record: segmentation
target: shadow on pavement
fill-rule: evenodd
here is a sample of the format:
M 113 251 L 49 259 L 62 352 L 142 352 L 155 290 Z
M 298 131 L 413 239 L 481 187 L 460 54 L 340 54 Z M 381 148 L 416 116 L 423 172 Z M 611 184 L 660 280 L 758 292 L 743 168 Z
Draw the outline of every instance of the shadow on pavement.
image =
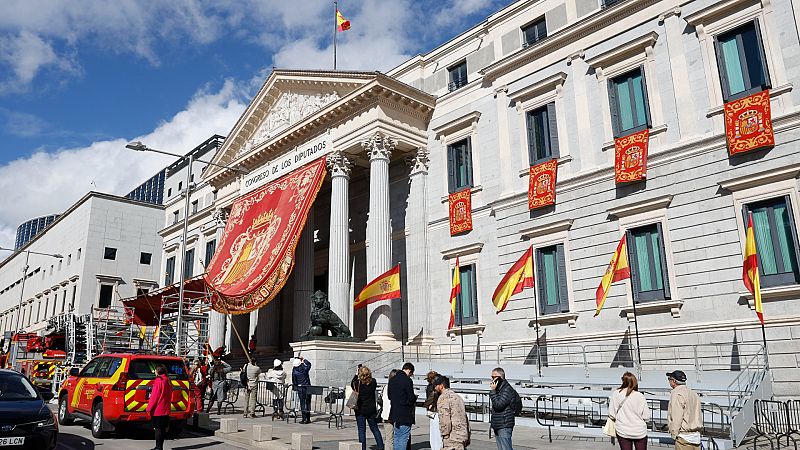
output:
M 95 450 L 95 443 L 88 439 L 74 434 L 59 432 L 58 441 L 56 449 L 63 449 L 68 448 L 86 450 Z

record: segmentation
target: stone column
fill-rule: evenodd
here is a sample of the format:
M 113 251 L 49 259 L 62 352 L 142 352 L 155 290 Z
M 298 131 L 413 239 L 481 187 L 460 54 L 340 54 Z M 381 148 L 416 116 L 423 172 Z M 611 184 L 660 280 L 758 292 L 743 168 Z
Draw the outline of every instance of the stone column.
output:
M 370 158 L 370 184 L 369 215 L 367 225 L 367 277 L 369 282 L 391 268 L 391 232 L 389 186 L 389 164 L 391 153 L 396 143 L 393 139 L 376 132 L 368 141 L 361 143 Z M 369 305 L 367 317 L 368 340 L 375 342 L 395 340 L 391 322 L 393 304 L 390 299 Z
M 427 197 L 426 193 L 429 163 L 429 152 L 424 148 L 419 148 L 416 154 L 407 160 L 411 166 L 409 177 L 410 187 L 406 220 L 407 238 L 406 268 L 408 313 L 408 339 L 410 344 L 429 344 L 433 342 L 430 330 L 428 303 L 428 271 L 427 248 Z
M 260 351 L 273 351 L 277 350 L 278 343 L 277 334 L 277 325 L 279 310 L 279 304 L 281 292 L 269 303 L 260 309 L 258 324 L 256 331 L 257 347 Z
M 567 62 L 571 69 L 571 74 L 567 75 L 572 79 L 576 119 L 578 123 L 586 123 L 591 117 L 587 93 L 588 89 L 586 83 L 586 74 L 588 70 L 588 66 L 585 61 L 583 52 L 579 52 L 569 56 Z M 603 155 L 595 156 L 591 150 L 594 148 L 590 127 L 577 127 L 578 141 L 578 154 L 579 168 L 586 167 L 591 167 L 598 163 L 605 163 L 601 159 L 606 157 Z M 607 98 L 606 90 L 601 90 L 601 98 Z M 562 139 L 568 139 L 566 136 Z
M 257 309 L 250 312 L 249 317 L 249 321 L 248 332 L 247 336 L 242 336 L 243 340 L 245 341 L 245 345 L 248 345 L 251 336 L 257 333 L 258 328 L 263 328 L 259 324 L 259 318 L 261 309 Z
M 212 352 L 222 346 L 228 341 L 226 335 L 226 317 L 224 314 L 211 310 L 209 314 L 208 334 L 209 346 Z M 213 214 L 216 221 L 216 238 L 217 248 L 220 248 L 220 243 L 224 230 L 227 217 L 227 213 L 223 210 L 218 210 Z
M 327 162 L 331 175 L 331 197 L 330 230 L 328 264 L 328 297 L 331 306 L 331 310 L 339 316 L 345 324 L 349 324 L 352 307 L 350 298 L 349 241 L 349 180 L 351 168 L 351 164 L 347 157 L 340 151 L 336 151 L 327 156 Z
M 310 313 L 311 309 L 310 298 L 313 292 L 314 272 L 314 208 L 312 207 L 309 212 L 305 227 L 300 236 L 295 252 L 296 261 L 294 271 L 293 321 L 293 340 L 297 341 L 302 334 L 306 333 L 310 324 Z
M 696 125 L 698 119 L 691 90 L 692 85 L 689 79 L 689 72 L 683 42 L 683 31 L 687 23 L 680 18 L 681 8 L 674 8 L 664 13 L 659 17 L 659 21 L 664 24 L 671 72 L 675 97 L 679 130 L 681 139 L 696 135 Z

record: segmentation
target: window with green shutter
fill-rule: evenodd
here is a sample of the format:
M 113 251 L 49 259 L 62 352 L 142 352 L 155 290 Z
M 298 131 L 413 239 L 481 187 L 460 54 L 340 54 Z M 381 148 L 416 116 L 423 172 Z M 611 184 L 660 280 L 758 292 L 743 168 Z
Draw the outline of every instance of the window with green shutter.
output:
M 175 279 L 174 277 L 175 263 L 175 256 L 171 256 L 166 261 L 164 286 L 168 286 L 174 283 Z
M 537 294 L 540 313 L 544 315 L 565 312 L 569 312 L 569 305 L 567 287 L 567 277 L 563 243 L 551 246 L 536 249 L 536 277 Z
M 471 138 L 465 138 L 447 146 L 448 165 L 448 189 L 450 193 L 456 192 L 473 187 L 472 159 L 471 150 Z
M 463 318 L 463 325 L 472 325 L 478 323 L 478 309 L 476 275 L 475 264 L 463 265 L 459 267 L 460 272 L 461 292 L 456 298 L 456 309 L 455 326 L 460 326 Z
M 558 158 L 559 154 L 559 146 L 555 107 L 555 103 L 550 103 L 542 107 L 527 112 L 526 117 L 528 141 L 529 159 L 530 165 L 534 165 L 554 158 Z
M 611 79 L 608 87 L 614 137 L 619 138 L 651 127 L 651 122 L 645 77 L 643 67 L 639 67 L 629 72 Z
M 660 223 L 649 225 L 627 230 L 627 240 L 629 264 L 631 271 L 631 279 L 634 301 L 639 302 L 665 300 L 671 298 L 662 228 Z
M 752 212 L 759 268 L 760 282 L 762 287 L 768 287 L 800 283 L 800 250 L 798 246 L 798 234 L 792 211 L 789 197 L 786 196 L 744 205 L 744 218 L 746 227 L 748 214 Z
M 742 98 L 770 87 L 769 75 L 763 46 L 759 30 L 758 19 L 716 36 L 714 42 L 720 76 L 724 102 Z

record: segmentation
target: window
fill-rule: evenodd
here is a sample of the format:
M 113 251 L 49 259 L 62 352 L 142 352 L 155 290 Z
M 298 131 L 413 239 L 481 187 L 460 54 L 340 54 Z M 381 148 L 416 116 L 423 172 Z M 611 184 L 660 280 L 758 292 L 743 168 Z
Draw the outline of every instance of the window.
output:
M 212 200 L 215 202 L 218 196 L 218 190 L 214 190 L 212 193 Z
M 468 83 L 467 78 L 467 69 L 466 60 L 459 63 L 449 68 L 448 67 L 449 79 L 448 89 L 450 93 L 462 87 Z
M 204 263 L 205 267 L 208 267 L 215 252 L 216 246 L 216 240 L 211 240 L 206 243 L 205 259 Z
M 660 223 L 631 229 L 627 231 L 627 244 L 629 252 L 629 263 L 631 270 L 631 280 L 633 288 L 633 298 L 635 302 L 640 302 L 671 299 L 670 293 L 667 269 L 667 264 L 662 234 L 662 227 Z
M 180 193 L 182 190 L 182 182 L 179 182 L 178 185 L 177 189 Z
M 567 280 L 565 257 L 563 243 L 536 249 L 536 285 L 538 290 L 537 294 L 540 312 L 544 315 L 565 312 L 569 311 Z
M 81 256 L 81 249 L 80 247 L 77 251 L 77 258 L 75 259 L 80 260 Z
M 116 258 L 117 248 L 105 247 L 104 254 L 104 259 L 109 260 L 115 260 Z
M 111 306 L 113 293 L 114 288 L 113 285 L 105 284 L 100 284 L 100 292 L 98 306 L 100 308 L 107 308 Z
M 471 138 L 467 138 L 447 146 L 448 168 L 448 187 L 450 194 L 473 186 L 473 182 L 471 147 Z
M 194 174 L 191 174 L 190 177 L 190 182 L 194 182 Z
M 63 260 L 61 259 L 59 259 L 58 264 L 58 271 L 61 271 L 62 267 Z
M 543 17 L 522 28 L 523 42 L 523 48 L 526 48 L 538 41 L 545 38 L 547 34 L 545 18 Z
M 744 216 L 746 225 L 748 213 L 752 213 L 754 226 L 754 231 L 758 256 L 759 272 L 761 286 L 768 287 L 800 283 L 800 268 L 797 227 L 794 222 L 789 197 L 785 196 L 764 201 L 744 205 Z
M 70 253 L 67 258 L 67 266 L 69 266 L 71 264 L 71 260 L 72 256 Z
M 168 286 L 174 283 L 175 255 L 166 260 L 165 274 L 165 278 L 164 285 Z
M 72 292 L 70 305 L 69 310 L 72 311 L 74 310 L 75 302 L 76 299 L 77 285 L 73 285 L 73 289 Z
M 610 7 L 622 2 L 623 0 L 603 0 L 603 7 L 606 8 Z
M 152 254 L 150 253 L 145 252 L 141 252 L 140 255 L 140 264 L 146 265 L 150 265 L 151 264 Z
M 757 20 L 717 36 L 714 43 L 720 75 L 724 101 L 736 100 L 761 91 L 770 87 L 769 77 L 764 51 Z
M 173 224 L 177 224 L 179 220 L 179 210 L 177 210 L 173 212 Z
M 98 358 L 89 362 L 81 371 L 79 375 L 81 377 L 87 377 L 96 376 L 98 368 L 100 364 L 105 358 Z
M 136 291 L 136 295 L 137 297 L 148 294 L 149 292 L 149 288 L 137 287 Z
M 609 80 L 609 99 L 611 108 L 612 124 L 615 138 L 622 137 L 648 128 L 651 124 L 645 78 L 643 68 L 640 67 L 632 71 Z
M 50 275 L 53 275 L 54 269 L 54 265 L 51 265 L 50 270 Z
M 65 288 L 63 291 L 61 307 L 60 312 L 63 313 L 65 312 L 67 295 L 67 291 Z M 54 313 L 55 315 L 55 310 Z
M 191 278 L 193 276 L 194 258 L 194 249 L 188 249 L 186 253 L 184 265 L 184 280 Z
M 191 210 L 192 214 L 194 214 L 198 212 L 199 202 L 199 200 L 196 200 L 191 203 Z
M 526 118 L 528 137 L 529 160 L 531 165 L 533 165 L 559 156 L 559 148 L 557 126 L 555 108 L 555 103 L 550 103 L 545 106 L 526 113 Z
M 167 196 L 168 198 L 172 196 L 172 188 L 168 188 L 167 192 Z
M 477 308 L 478 308 L 475 264 L 465 265 L 459 267 L 460 272 L 461 292 L 457 297 L 456 302 L 456 309 L 455 326 L 478 324 L 478 319 Z

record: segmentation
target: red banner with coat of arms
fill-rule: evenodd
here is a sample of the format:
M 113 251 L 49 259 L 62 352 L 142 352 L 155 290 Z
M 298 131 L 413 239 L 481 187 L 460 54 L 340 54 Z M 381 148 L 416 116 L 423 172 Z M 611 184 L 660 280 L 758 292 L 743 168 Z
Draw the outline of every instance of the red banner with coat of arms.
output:
M 471 189 L 467 189 L 449 194 L 449 212 L 450 232 L 451 236 L 473 230 L 472 218 L 471 197 Z
M 769 90 L 766 90 L 744 98 L 726 103 L 724 109 L 727 142 L 730 156 L 776 145 L 775 144 L 774 133 L 772 125 Z
M 233 204 L 221 242 L 210 263 L 205 276 L 206 283 L 212 288 L 212 307 L 219 312 L 229 314 L 244 314 L 260 308 L 272 300 L 284 285 L 294 265 L 295 248 L 305 225 L 308 214 L 325 177 L 325 159 L 322 158 L 290 173 L 255 191 L 242 196 Z
M 649 128 L 641 131 L 615 140 L 615 183 L 621 183 L 639 181 L 646 178 L 649 137 Z
M 557 159 L 553 159 L 530 167 L 529 176 L 528 206 L 530 210 L 555 204 L 556 192 Z

